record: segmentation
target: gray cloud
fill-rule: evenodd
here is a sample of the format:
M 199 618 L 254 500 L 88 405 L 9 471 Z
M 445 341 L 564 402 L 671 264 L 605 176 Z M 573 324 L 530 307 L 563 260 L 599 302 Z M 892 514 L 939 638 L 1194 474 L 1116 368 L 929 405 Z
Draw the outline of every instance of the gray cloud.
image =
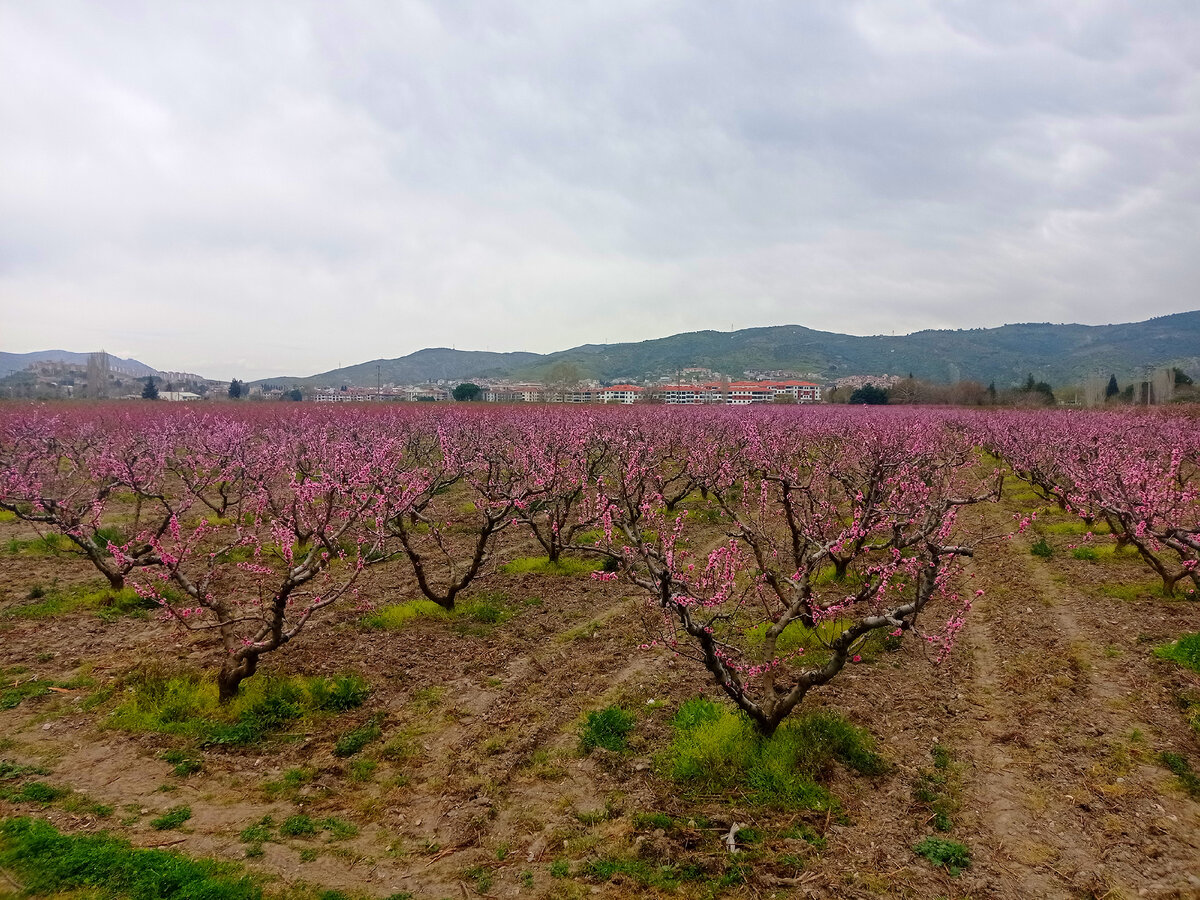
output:
M 996 4 L 984 2 L 668 3 L 27 3 L 0 1 L 0 345 L 9 350 L 103 347 L 159 365 L 241 377 L 313 371 L 433 345 L 546 351 L 592 341 L 638 340 L 685 330 L 787 323 L 862 334 L 1019 321 L 1124 321 L 1193 308 L 1200 271 L 1200 22 L 1189 2 Z

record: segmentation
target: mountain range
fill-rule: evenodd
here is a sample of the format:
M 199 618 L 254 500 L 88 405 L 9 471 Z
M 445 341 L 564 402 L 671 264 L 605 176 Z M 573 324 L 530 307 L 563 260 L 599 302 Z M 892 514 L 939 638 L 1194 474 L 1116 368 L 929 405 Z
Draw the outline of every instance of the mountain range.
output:
M 393 359 L 378 359 L 305 377 L 274 377 L 257 382 L 285 386 L 371 386 L 377 383 L 412 384 L 441 380 L 454 381 L 500 379 L 552 380 L 560 373 L 606 381 L 674 375 L 685 367 L 700 366 L 737 378 L 751 371 L 787 371 L 813 374 L 826 381 L 847 375 L 909 374 L 938 383 L 969 379 L 1002 387 L 1022 383 L 1029 374 L 1055 385 L 1080 382 L 1090 376 L 1116 374 L 1123 382 L 1151 367 L 1172 365 L 1200 377 L 1200 310 L 1133 323 L 1095 326 L 1072 324 L 1014 324 L 988 329 L 928 330 L 900 336 L 857 336 L 818 331 L 797 325 L 762 327 L 729 332 L 701 331 L 634 343 L 589 344 L 549 354 L 520 352 L 500 353 L 431 348 Z
M 700 331 L 633 343 L 588 344 L 553 353 L 464 351 L 432 347 L 395 359 L 378 359 L 309 376 L 275 376 L 254 383 L 286 387 L 372 386 L 377 383 L 412 384 L 439 381 L 485 381 L 501 379 L 540 381 L 592 378 L 605 382 L 678 376 L 684 367 L 700 366 L 736 378 L 751 372 L 789 371 L 826 382 L 848 375 L 908 375 L 940 383 L 968 379 L 1004 387 L 1022 383 L 1030 374 L 1053 385 L 1078 383 L 1090 376 L 1115 374 L 1123 383 L 1156 366 L 1177 366 L 1200 381 L 1200 309 L 1132 323 L 1093 326 L 1074 324 L 1013 324 L 987 329 L 927 330 L 899 336 L 857 336 L 819 331 L 798 325 L 764 327 L 728 332 Z M 42 360 L 64 361 L 86 367 L 88 354 L 49 349 L 32 353 L 0 353 L 0 378 Z M 158 372 L 139 360 L 111 357 L 112 364 L 137 378 Z
M 0 377 L 22 370 L 33 364 L 40 362 L 63 362 L 86 369 L 90 353 L 59 350 L 46 350 L 23 353 L 0 352 Z M 143 377 L 154 374 L 159 371 L 135 359 L 126 359 L 110 355 L 110 366 L 116 369 L 120 369 L 135 377 Z

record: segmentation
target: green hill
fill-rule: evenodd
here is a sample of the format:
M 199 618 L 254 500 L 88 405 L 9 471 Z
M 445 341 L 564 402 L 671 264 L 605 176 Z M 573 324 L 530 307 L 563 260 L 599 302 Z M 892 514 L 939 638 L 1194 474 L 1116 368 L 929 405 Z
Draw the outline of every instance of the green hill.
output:
M 728 332 L 702 331 L 635 343 L 585 345 L 547 355 L 427 349 L 397 359 L 377 360 L 304 378 L 271 378 L 265 383 L 314 386 L 373 385 L 379 377 L 385 383 L 415 383 L 434 380 L 545 379 L 565 365 L 581 377 L 606 381 L 626 377 L 641 378 L 672 374 L 687 366 L 702 366 L 736 377 L 753 370 L 785 370 L 816 373 L 826 380 L 848 375 L 912 374 L 923 379 L 942 382 L 967 379 L 1004 386 L 1019 384 L 1030 373 L 1055 385 L 1078 382 L 1090 375 L 1115 373 L 1122 382 L 1152 366 L 1175 365 L 1200 377 L 1200 310 L 1126 324 L 1091 326 L 1071 324 L 1013 324 L 990 329 L 931 330 L 900 336 L 856 336 L 816 331 L 796 324 Z

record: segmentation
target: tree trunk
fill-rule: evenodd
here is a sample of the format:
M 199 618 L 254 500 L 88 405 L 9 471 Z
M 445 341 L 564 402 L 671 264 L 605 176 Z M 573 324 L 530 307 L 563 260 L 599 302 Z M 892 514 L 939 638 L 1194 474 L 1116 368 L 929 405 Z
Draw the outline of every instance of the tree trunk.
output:
M 238 660 L 228 660 L 222 668 L 217 679 L 219 694 L 219 704 L 224 705 L 231 701 L 238 693 L 241 682 L 255 673 L 257 666 L 257 656 L 248 656 Z

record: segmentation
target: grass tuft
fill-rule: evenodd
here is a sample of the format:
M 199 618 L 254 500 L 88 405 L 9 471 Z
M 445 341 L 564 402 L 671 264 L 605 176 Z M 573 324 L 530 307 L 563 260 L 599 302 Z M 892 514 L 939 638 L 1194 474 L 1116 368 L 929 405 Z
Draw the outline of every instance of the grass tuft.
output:
M 354 755 L 360 752 L 367 744 L 379 739 L 382 733 L 378 720 L 373 716 L 367 723 L 342 735 L 336 743 L 334 750 L 334 755 L 342 758 Z
M 928 837 L 914 846 L 914 852 L 923 857 L 936 866 L 945 867 L 952 877 L 956 877 L 961 874 L 962 870 L 969 867 L 971 863 L 971 854 L 969 849 L 964 845 L 955 841 L 941 838 Z
M 213 679 L 194 672 L 172 673 L 151 667 L 135 671 L 125 679 L 126 697 L 112 710 L 106 721 L 109 726 L 126 730 L 180 735 L 196 739 L 202 745 L 246 746 L 258 743 L 307 715 L 339 710 L 360 704 L 367 694 L 366 684 L 355 677 L 342 676 L 342 680 L 319 678 L 282 678 L 258 675 L 244 681 L 238 695 L 225 706 L 219 705 L 217 687 Z
M 132 900 L 262 900 L 262 890 L 233 866 L 202 859 L 192 859 L 173 851 L 135 849 L 126 841 L 103 834 L 71 836 L 62 834 L 49 823 L 25 818 L 15 818 L 0 822 L 0 866 L 18 875 L 24 885 L 24 895 L 51 896 L 77 893 L 81 896 L 106 896 L 128 898 Z
M 790 808 L 829 809 L 836 804 L 831 795 L 817 783 L 837 761 L 863 774 L 879 774 L 887 769 L 883 759 L 875 751 L 868 735 L 835 714 L 817 710 L 784 723 L 771 738 L 762 738 L 744 715 L 720 706 L 706 698 L 695 698 L 682 704 L 674 719 L 675 736 L 663 760 L 665 770 L 676 781 L 708 794 L 740 793 L 753 804 Z
M 587 753 L 596 748 L 601 748 L 615 752 L 620 752 L 626 749 L 628 735 L 636 722 L 633 715 L 617 706 L 611 706 L 604 709 L 588 713 L 581 730 L 580 747 L 581 752 Z
M 1200 778 L 1193 770 L 1189 762 L 1183 755 L 1169 751 L 1163 751 L 1159 757 L 1161 763 L 1175 775 L 1186 792 L 1194 799 L 1200 799 Z
M 1183 634 L 1179 639 L 1172 643 L 1157 647 L 1154 651 L 1155 656 L 1172 661 L 1193 671 L 1200 673 L 1200 632 Z
M 162 815 L 150 821 L 150 826 L 157 830 L 171 830 L 179 828 L 183 823 L 192 817 L 192 812 L 189 806 L 178 806 L 172 808 Z
M 519 557 L 500 567 L 499 572 L 509 575 L 528 574 L 568 577 L 590 577 L 591 573 L 604 570 L 604 560 L 597 558 L 592 559 L 561 555 L 557 561 L 552 561 L 547 557 Z
M 416 600 L 383 606 L 363 618 L 363 626 L 376 630 L 400 630 L 421 619 L 449 619 L 452 613 L 430 600 Z

